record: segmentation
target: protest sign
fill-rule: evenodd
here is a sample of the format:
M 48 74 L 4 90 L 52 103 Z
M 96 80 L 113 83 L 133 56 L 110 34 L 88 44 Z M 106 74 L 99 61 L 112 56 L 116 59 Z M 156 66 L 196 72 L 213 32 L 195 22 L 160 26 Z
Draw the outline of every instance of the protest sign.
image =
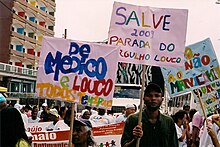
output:
M 68 147 L 69 142 L 70 130 L 61 130 L 47 131 L 46 129 L 49 125 L 53 123 L 52 120 L 51 122 L 47 122 L 31 123 L 27 123 L 27 126 L 26 126 L 28 133 L 29 131 L 32 135 L 32 147 L 43 147 L 47 146 L 62 147 Z
M 107 108 L 111 108 L 112 104 L 112 100 L 116 75 L 117 66 L 118 58 L 118 47 L 104 44 L 92 43 L 69 40 L 59 38 L 43 37 L 42 48 L 39 64 L 39 68 L 37 78 L 36 88 L 37 96 L 42 98 L 46 98 L 77 103 L 84 105 Z
M 53 146 L 66 147 L 68 146 L 69 142 L 69 135 L 70 131 L 69 130 L 65 131 L 60 130 L 52 131 L 46 131 L 46 127 L 52 123 L 53 122 L 42 122 L 40 123 L 28 123 L 27 126 L 27 131 L 31 133 L 33 137 L 32 142 L 32 146 L 35 147 Z M 119 123 L 108 125 L 96 127 L 93 127 L 92 130 L 94 139 L 97 145 L 101 147 L 112 146 L 112 147 L 116 146 L 120 146 L 120 141 L 123 130 L 124 124 L 124 122 L 120 122 L 122 123 Z
M 47 127 L 51 125 L 53 123 L 51 120 L 50 122 L 46 122 L 32 123 L 27 123 L 26 125 L 27 131 L 31 133 L 40 132 L 47 131 Z
M 108 39 L 109 44 L 117 45 L 120 46 L 119 59 L 120 62 L 126 62 L 140 64 L 145 64 L 157 66 L 167 66 L 171 67 L 178 66 L 183 66 L 183 56 L 185 45 L 186 32 L 187 24 L 188 10 L 183 9 L 179 9 L 157 8 L 145 6 L 138 6 L 117 2 L 115 2 L 113 8 L 110 26 L 109 32 Z
M 65 130 L 67 131 L 55 131 L 43 132 L 39 132 L 31 133 L 33 137 L 32 140 L 32 147 L 43 147 L 47 146 L 60 147 L 66 147 L 68 146 L 70 131 L 68 130 L 69 131 Z
M 204 107 L 205 113 L 206 115 L 210 114 L 215 113 L 215 110 L 220 108 L 220 83 L 219 81 L 214 83 L 213 83 L 206 86 L 201 87 L 196 89 L 197 90 L 193 90 L 194 97 L 196 98 L 196 103 L 199 104 L 199 97 L 201 98 L 202 104 Z M 199 109 L 200 114 L 202 114 L 203 113 L 201 109 Z
M 110 125 L 102 126 L 98 127 L 95 127 L 91 130 L 93 130 L 93 133 L 95 141 L 99 147 L 114 147 L 118 146 L 117 147 L 121 146 L 120 144 L 120 140 L 123 132 L 124 122 L 120 122 L 122 123 L 118 123 Z
M 215 85 L 211 84 L 219 81 L 220 75 L 220 71 L 218 61 L 215 54 L 212 44 L 209 38 L 202 41 L 186 47 L 184 55 L 184 67 L 182 68 L 161 68 L 169 95 L 172 97 L 178 94 L 180 94 L 202 87 L 203 91 L 210 91 L 211 89 L 215 89 Z

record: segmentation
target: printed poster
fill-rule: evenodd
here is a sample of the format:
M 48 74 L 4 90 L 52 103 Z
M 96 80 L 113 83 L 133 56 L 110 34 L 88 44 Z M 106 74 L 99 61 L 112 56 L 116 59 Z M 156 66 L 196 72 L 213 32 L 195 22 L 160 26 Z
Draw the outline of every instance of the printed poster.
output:
M 123 132 L 124 122 L 120 122 L 122 123 L 118 123 L 104 126 L 96 127 L 95 127 L 91 130 L 93 130 L 93 133 L 95 141 L 99 147 L 118 147 L 122 146 L 120 144 L 121 137 Z
M 33 138 L 32 139 L 32 147 L 36 147 L 54 146 L 67 147 L 69 143 L 69 136 L 70 130 L 66 130 L 46 131 L 46 127 L 52 123 L 53 122 L 42 122 L 38 123 L 28 123 L 27 126 L 27 131 L 31 133 Z M 123 132 L 124 122 L 119 123 L 97 127 L 93 127 L 92 129 L 94 140 L 99 147 L 119 147 L 120 145 L 120 140 Z
M 220 71 L 218 61 L 211 42 L 209 38 L 202 41 L 186 47 L 184 55 L 184 67 L 182 68 L 161 68 L 169 95 L 172 97 L 176 95 L 180 94 L 197 89 L 198 88 L 202 87 L 202 91 L 206 93 L 209 93 L 209 91 L 212 91 L 217 88 L 216 84 L 215 83 L 219 81 L 220 75 Z
M 203 86 L 197 89 L 193 90 L 193 93 L 196 100 L 197 105 L 200 105 L 199 101 L 199 97 L 201 98 L 202 104 L 204 108 L 206 116 L 207 115 L 215 113 L 215 110 L 220 109 L 220 83 L 218 80 L 217 82 L 210 84 L 206 86 Z M 200 114 L 203 114 L 201 107 L 199 107 L 199 110 Z
M 69 40 L 58 38 L 44 37 L 42 43 L 42 49 L 40 58 L 39 62 L 39 66 L 37 78 L 36 87 L 37 96 L 43 98 L 54 99 L 62 101 L 66 101 L 75 103 L 79 103 L 83 105 L 87 105 L 96 107 L 111 108 L 115 82 L 118 58 L 118 52 L 119 50 L 117 46 L 112 46 L 104 44 L 92 43 Z
M 30 132 L 32 135 L 32 142 L 31 146 L 34 147 L 44 147 L 48 146 L 59 147 L 68 147 L 69 144 L 69 140 L 70 130 L 62 130 L 46 131 L 46 128 L 53 122 L 51 121 L 52 122 L 48 122 L 32 123 L 28 123 L 26 127 L 28 132 Z
M 119 59 L 120 62 L 128 63 L 143 64 L 166 67 L 179 67 L 183 66 L 184 60 L 184 54 L 186 34 L 187 26 L 188 10 L 184 9 L 178 9 L 158 8 L 146 6 L 139 6 L 117 2 L 114 2 L 108 37 L 108 44 L 120 46 Z

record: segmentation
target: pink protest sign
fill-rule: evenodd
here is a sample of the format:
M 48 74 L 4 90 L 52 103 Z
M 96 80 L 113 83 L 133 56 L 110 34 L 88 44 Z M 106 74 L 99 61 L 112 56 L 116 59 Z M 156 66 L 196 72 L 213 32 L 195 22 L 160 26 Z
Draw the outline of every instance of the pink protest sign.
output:
M 63 101 L 74 102 L 86 105 L 98 107 L 111 108 L 115 82 L 117 66 L 118 58 L 118 47 L 104 44 L 92 43 L 69 40 L 58 38 L 47 37 L 43 38 L 41 55 L 40 57 L 36 88 L 37 96 L 44 98 L 55 99 Z
M 178 67 L 183 66 L 184 59 L 183 54 L 184 56 L 185 40 L 186 36 L 187 24 L 188 10 L 184 9 L 155 8 L 146 6 L 138 6 L 117 2 L 115 2 L 114 5 L 111 20 L 108 39 L 109 43 L 115 45 L 120 46 L 119 61 L 140 64 L 144 64 L 158 66 L 165 66 Z

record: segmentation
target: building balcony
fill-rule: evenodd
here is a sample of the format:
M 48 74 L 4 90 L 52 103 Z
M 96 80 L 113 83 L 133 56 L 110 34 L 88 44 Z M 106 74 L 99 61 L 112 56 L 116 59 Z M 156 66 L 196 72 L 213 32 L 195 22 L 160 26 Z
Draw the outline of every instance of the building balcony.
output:
M 24 53 L 24 57 L 25 57 L 32 60 L 34 64 L 35 56 L 33 55 Z
M 13 13 L 13 21 L 18 21 L 23 24 L 25 23 L 25 19 Z
M 42 30 L 43 31 L 52 35 L 54 35 L 54 31 L 51 30 L 44 27 L 40 25 L 38 25 L 38 29 Z
M 26 36 L 25 37 L 25 41 L 28 41 L 34 44 L 36 44 L 36 40 L 30 37 Z
M 27 2 L 23 0 L 15 0 L 15 2 L 18 2 L 24 6 L 27 6 Z
M 56 4 L 54 0 L 47 0 L 48 4 L 49 4 L 55 8 L 56 6 Z
M 22 3 L 22 0 L 18 1 L 20 0 L 16 0 L 14 3 L 14 7 L 19 9 L 22 8 L 24 10 L 26 10 L 27 4 L 24 0 Z
M 5 76 L 20 77 L 18 76 L 28 79 L 28 77 L 33 77 L 29 79 L 31 79 L 36 80 L 37 74 L 37 70 L 30 69 L 22 67 L 16 66 L 14 66 L 9 64 L 1 63 L 0 61 L 0 74 Z
M 37 40 L 37 45 L 41 46 L 42 44 L 42 40 Z
M 47 16 L 51 21 L 55 21 L 55 17 L 49 14 L 47 14 Z
M 11 35 L 20 39 L 25 40 L 25 36 L 16 32 L 12 31 Z
M 29 23 L 26 23 L 28 26 L 35 30 L 36 29 L 37 29 L 38 24 L 35 23 L 29 20 L 25 20 Z
M 39 9 L 28 3 L 27 2 L 27 7 L 31 9 L 36 12 L 40 11 L 39 10 Z
M 38 9 L 37 13 L 38 11 L 38 16 L 39 14 L 42 15 L 43 17 L 47 17 L 47 13 L 44 11 L 40 9 Z
M 7 92 L 8 97 L 13 98 L 37 98 L 35 95 L 35 93 L 30 93 L 16 92 Z
M 27 61 L 33 65 L 34 67 L 35 63 L 35 59 L 36 60 L 39 58 L 33 55 L 21 52 L 11 49 L 11 53 L 10 58 L 12 59 L 16 59 L 21 61 L 22 62 L 26 62 Z

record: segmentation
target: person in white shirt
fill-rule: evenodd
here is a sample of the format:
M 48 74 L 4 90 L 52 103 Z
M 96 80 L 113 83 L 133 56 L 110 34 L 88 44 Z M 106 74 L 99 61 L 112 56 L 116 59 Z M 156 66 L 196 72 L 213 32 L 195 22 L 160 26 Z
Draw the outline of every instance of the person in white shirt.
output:
M 40 119 L 41 118 L 37 117 L 38 111 L 37 109 L 33 109 L 31 113 L 31 117 L 28 118 L 28 123 L 36 123 L 40 121 Z
M 28 118 L 26 114 L 25 112 L 24 114 L 24 107 L 21 105 L 17 103 L 14 105 L 14 109 L 15 107 L 20 113 L 24 123 L 25 126 L 25 128 L 28 122 Z
M 116 123 L 123 122 L 125 122 L 128 116 L 134 113 L 135 113 L 135 106 L 132 104 L 127 104 L 125 108 L 125 110 L 124 114 L 119 115 L 116 119 Z
M 190 135 L 188 125 L 187 116 L 187 112 L 183 111 L 185 110 L 180 110 L 174 115 L 174 119 L 177 135 L 178 140 L 179 144 L 179 147 L 187 147 L 187 138 L 190 139 Z
M 219 147 L 220 139 L 219 124 L 216 122 L 220 122 L 220 118 L 219 114 L 214 114 L 210 116 L 209 116 L 206 121 L 205 121 L 203 126 L 204 128 L 203 132 L 200 137 L 200 142 L 199 147 Z M 214 139 L 213 141 L 214 138 L 218 140 L 218 144 L 213 145 L 214 141 L 213 143 Z M 208 121 L 208 125 L 207 123 Z
M 68 130 L 71 128 L 63 121 L 65 120 L 60 120 L 59 117 L 59 115 L 56 109 L 50 109 L 49 112 L 49 120 L 53 121 L 53 123 L 49 125 L 46 129 L 47 131 L 60 130 Z
M 93 124 L 91 125 L 95 127 L 98 126 L 103 126 L 108 124 L 112 124 L 114 123 L 105 112 L 105 109 L 99 108 L 98 111 L 98 115 L 92 115 L 90 118 L 90 122 Z

